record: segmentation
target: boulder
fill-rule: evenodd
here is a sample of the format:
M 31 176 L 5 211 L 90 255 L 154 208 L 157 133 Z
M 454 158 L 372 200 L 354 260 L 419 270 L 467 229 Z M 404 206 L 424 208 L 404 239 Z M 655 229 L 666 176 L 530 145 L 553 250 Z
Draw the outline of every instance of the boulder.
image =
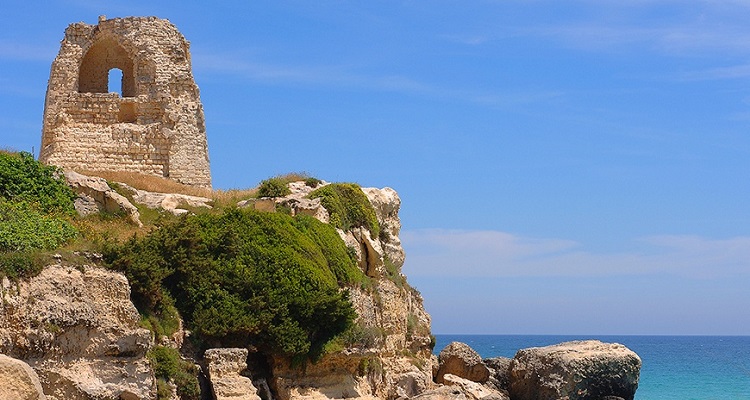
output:
M 141 227 L 140 215 L 136 207 L 126 198 L 118 193 L 108 185 L 105 179 L 98 177 L 92 177 L 80 174 L 73 171 L 65 171 L 64 176 L 68 184 L 78 196 L 74 201 L 74 205 L 78 213 L 83 216 L 89 215 L 96 212 L 123 213 L 137 226 Z
M 510 370 L 512 362 L 512 359 L 504 357 L 497 357 L 493 358 L 485 359 L 483 361 L 490 371 L 490 377 L 488 382 L 497 388 L 503 390 L 508 390 L 509 386 Z
M 492 389 L 484 385 L 450 374 L 445 374 L 443 378 L 445 385 L 461 388 L 460 389 L 469 400 L 509 400 L 507 393 Z
M 247 364 L 248 350 L 244 348 L 218 348 L 206 350 L 204 354 L 204 358 L 208 364 L 208 377 L 210 381 L 214 400 L 259 400 L 258 391 L 249 377 L 241 375 L 247 368 Z
M 22 361 L 0 354 L 0 399 L 27 400 L 44 400 L 46 399 L 37 375 L 28 364 Z
M 513 360 L 510 375 L 510 395 L 515 400 L 540 400 L 565 398 L 571 400 L 589 400 L 611 398 L 633 400 L 638 384 L 641 361 L 637 354 L 620 344 L 609 344 L 594 340 L 568 342 L 551 346 L 519 350 Z
M 426 391 L 430 385 L 430 381 L 427 380 L 425 374 L 417 371 L 411 371 L 399 375 L 395 381 L 395 385 L 396 391 L 400 396 L 410 398 Z
M 465 343 L 457 342 L 452 342 L 443 349 L 438 356 L 439 364 L 436 380 L 439 383 L 444 383 L 443 378 L 445 374 L 450 374 L 476 382 L 483 383 L 489 379 L 490 372 L 482 360 L 478 353 Z
M 34 369 L 49 400 L 85 399 L 133 399 L 148 398 L 155 386 L 152 369 L 145 355 L 152 344 L 151 332 L 140 327 L 140 317 L 130 298 L 130 288 L 126 279 L 122 274 L 100 268 L 82 266 L 78 268 L 54 265 L 46 267 L 37 277 L 15 283 L 3 280 L 1 290 L 4 299 L 0 304 L 0 353 L 25 361 Z
M 320 198 L 308 199 L 307 196 L 316 188 L 328 184 L 323 182 L 314 187 L 309 186 L 303 181 L 292 182 L 287 185 L 291 192 L 290 194 L 282 197 L 272 197 L 254 198 L 238 201 L 237 206 L 241 208 L 251 208 L 259 211 L 270 212 L 275 212 L 278 206 L 287 208 L 292 216 L 303 214 L 311 216 L 325 223 L 329 223 L 329 213 L 323 206 Z
M 213 208 L 210 204 L 213 200 L 209 198 L 175 193 L 169 193 L 153 192 L 137 189 L 122 183 L 117 183 L 118 185 L 131 194 L 134 202 L 145 206 L 151 209 L 161 209 L 175 215 L 180 215 L 190 212 L 183 207 L 203 208 Z
M 259 211 L 268 212 L 275 212 L 276 208 L 276 202 L 274 198 L 264 197 L 266 198 L 254 198 L 240 201 L 236 205 L 241 208 L 246 208 L 248 207 Z
M 424 392 L 419 395 L 409 398 L 409 400 L 507 400 L 511 399 L 505 393 L 496 391 L 476 392 L 472 392 L 473 388 L 468 391 L 458 383 L 454 385 L 446 385 Z M 457 379 L 471 386 L 475 385 L 479 387 L 483 387 L 482 385 L 448 374 L 453 379 Z M 476 397 L 477 394 L 484 397 Z M 485 388 L 479 390 L 488 390 Z

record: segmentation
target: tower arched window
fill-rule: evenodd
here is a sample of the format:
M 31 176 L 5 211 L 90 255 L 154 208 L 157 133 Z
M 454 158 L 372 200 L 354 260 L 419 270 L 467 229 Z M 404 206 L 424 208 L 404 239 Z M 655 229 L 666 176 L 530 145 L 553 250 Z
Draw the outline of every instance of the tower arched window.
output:
M 120 93 L 122 97 L 132 97 L 136 96 L 135 74 L 133 61 L 125 49 L 115 40 L 111 38 L 101 38 L 88 49 L 82 60 L 79 72 L 78 89 L 79 93 L 107 93 L 112 91 Z M 113 71 L 121 71 L 121 77 L 118 83 L 117 78 L 112 79 Z M 121 90 L 113 89 L 119 87 Z

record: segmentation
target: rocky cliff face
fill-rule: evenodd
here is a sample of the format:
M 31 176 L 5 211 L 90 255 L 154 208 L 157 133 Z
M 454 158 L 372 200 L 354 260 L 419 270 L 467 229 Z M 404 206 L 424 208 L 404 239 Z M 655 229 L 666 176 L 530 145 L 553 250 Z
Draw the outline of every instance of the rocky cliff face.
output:
M 152 343 L 151 332 L 139 327 L 140 318 L 130 299 L 130 287 L 122 275 L 99 268 L 85 266 L 75 268 L 52 265 L 44 269 L 41 274 L 27 281 L 12 283 L 6 279 L 2 280 L 0 311 L 0 353 L 26 361 L 37 373 L 48 400 L 94 399 L 149 399 L 155 397 L 153 371 L 144 356 Z
M 272 361 L 272 384 L 279 399 L 381 398 L 386 399 L 412 396 L 432 387 L 432 344 L 430 336 L 430 317 L 424 309 L 421 295 L 409 285 L 400 271 L 406 257 L 399 238 L 401 225 L 398 214 L 401 201 L 396 191 L 390 188 L 362 188 L 375 210 L 382 233 L 374 238 L 366 228 L 356 228 L 346 231 L 339 230 L 339 234 L 348 246 L 355 251 L 361 270 L 372 279 L 371 287 L 349 288 L 351 301 L 359 316 L 357 322 L 361 329 L 358 337 L 339 351 L 327 355 L 317 363 L 307 365 L 303 368 L 293 367 L 290 360 L 276 357 Z M 290 184 L 291 195 L 277 199 L 258 200 L 252 205 L 258 209 L 273 209 L 272 203 L 290 206 L 293 214 L 299 212 L 314 216 L 324 222 L 328 222 L 328 214 L 319 202 L 304 199 L 313 189 L 300 182 Z
M 36 371 L 48 399 L 153 399 L 156 395 L 154 374 L 145 354 L 153 344 L 151 332 L 139 327 L 140 318 L 129 297 L 131 288 L 121 274 L 91 266 L 69 267 L 51 264 L 38 277 L 16 283 L 6 280 L 2 282 L 2 304 L 0 308 L 0 353 L 25 361 Z M 398 215 L 401 200 L 393 189 L 365 188 L 364 192 L 376 211 L 382 233 L 374 238 L 366 228 L 356 228 L 346 231 L 339 230 L 339 235 L 356 254 L 360 267 L 371 279 L 370 285 L 348 289 L 351 300 L 358 315 L 356 336 L 315 363 L 309 363 L 303 368 L 292 366 L 292 361 L 278 356 L 270 360 L 269 383 L 278 399 L 385 398 L 410 397 L 432 387 L 433 360 L 430 336 L 430 317 L 424 310 L 420 293 L 410 287 L 401 272 L 405 257 L 399 238 L 400 222 Z M 273 210 L 275 204 L 282 204 L 296 213 L 305 213 L 328 223 L 328 213 L 318 199 L 305 199 L 312 189 L 300 182 L 290 184 L 293 193 L 285 198 L 256 200 L 248 203 L 256 208 Z M 255 372 L 250 369 L 236 372 L 254 377 Z
M 465 344 L 452 343 L 436 357 L 432 355 L 430 320 L 419 292 L 410 287 L 400 270 L 406 258 L 399 239 L 400 223 L 398 215 L 401 200 L 393 189 L 363 188 L 364 193 L 374 208 L 382 232 L 374 238 L 365 227 L 337 232 L 356 255 L 360 269 L 370 278 L 369 283 L 347 289 L 356 312 L 358 328 L 316 363 L 296 364 L 281 356 L 264 357 L 252 352 L 256 349 L 214 349 L 195 355 L 210 383 L 202 391 L 215 399 L 321 400 L 351 398 L 366 399 L 419 399 L 494 400 L 546 398 L 595 399 L 599 398 L 632 399 L 638 384 L 640 359 L 624 346 L 590 342 L 576 342 L 545 348 L 520 350 L 514 359 L 483 360 Z M 156 400 L 157 390 L 153 367 L 145 356 L 154 343 L 151 332 L 139 326 L 140 316 L 130 300 L 130 286 L 123 275 L 94 266 L 72 267 L 53 264 L 28 281 L 12 282 L 3 278 L 0 291 L 0 368 L 26 378 L 13 379 L 14 385 L 5 385 L 0 373 L 0 398 L 17 398 L 61 400 Z M 305 199 L 313 189 L 300 182 L 289 184 L 293 194 L 281 198 L 248 200 L 238 205 L 274 212 L 279 204 L 294 214 L 305 213 L 328 223 L 329 214 L 318 199 Z M 177 338 L 165 338 L 165 345 L 179 348 L 184 344 L 181 328 Z M 173 386 L 171 400 L 179 398 Z M 194 354 L 193 349 L 184 349 L 186 354 Z

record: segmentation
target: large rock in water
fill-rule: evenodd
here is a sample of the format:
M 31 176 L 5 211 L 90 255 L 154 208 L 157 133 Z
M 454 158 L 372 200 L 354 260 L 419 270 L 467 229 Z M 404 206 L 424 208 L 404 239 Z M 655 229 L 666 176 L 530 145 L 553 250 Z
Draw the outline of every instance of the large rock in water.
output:
M 439 360 L 439 366 L 436 378 L 437 383 L 445 383 L 443 378 L 445 374 L 451 374 L 475 382 L 484 383 L 489 379 L 490 373 L 487 367 L 483 362 L 478 353 L 465 343 L 457 342 L 452 342 L 443 349 L 438 356 Z
M 32 370 L 30 366 L 22 361 L 0 354 L 0 399 L 27 400 L 45 400 L 46 398 L 43 393 L 37 374 Z
M 637 354 L 620 344 L 609 344 L 594 340 L 568 342 L 552 346 L 525 349 L 518 351 L 512 363 L 510 381 L 510 396 L 515 400 L 548 400 L 558 399 L 579 400 L 614 399 L 633 400 L 638 384 L 641 361 Z

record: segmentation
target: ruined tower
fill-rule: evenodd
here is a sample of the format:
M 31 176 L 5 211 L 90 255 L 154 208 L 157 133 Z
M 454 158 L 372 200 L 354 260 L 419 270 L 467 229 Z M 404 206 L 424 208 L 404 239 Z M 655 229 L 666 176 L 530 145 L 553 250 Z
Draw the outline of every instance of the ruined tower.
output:
M 45 103 L 40 161 L 73 170 L 134 172 L 164 177 L 186 184 L 209 188 L 211 184 L 204 116 L 197 86 L 192 75 L 189 43 L 170 21 L 152 17 L 134 17 L 107 19 L 101 16 L 97 25 L 75 23 L 68 26 L 59 52 L 52 65 Z M 109 82 L 111 70 L 119 70 L 122 82 Z M 110 83 L 117 83 L 119 92 L 109 92 Z

